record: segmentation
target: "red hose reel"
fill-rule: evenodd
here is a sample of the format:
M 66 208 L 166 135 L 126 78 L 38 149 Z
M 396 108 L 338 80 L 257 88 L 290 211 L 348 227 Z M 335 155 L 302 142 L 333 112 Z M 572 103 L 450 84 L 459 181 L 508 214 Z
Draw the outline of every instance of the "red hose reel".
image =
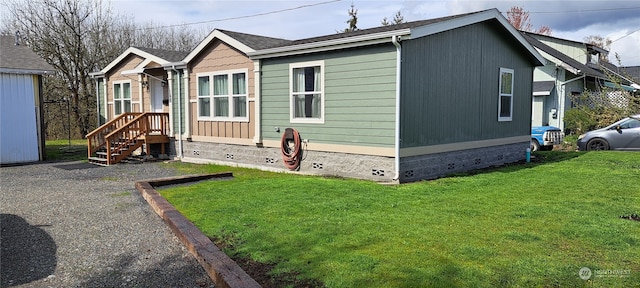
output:
M 296 129 L 290 128 L 286 128 L 282 136 L 281 143 L 281 149 L 284 165 L 289 169 L 293 171 L 299 170 L 301 160 L 302 150 L 302 141 L 299 133 Z

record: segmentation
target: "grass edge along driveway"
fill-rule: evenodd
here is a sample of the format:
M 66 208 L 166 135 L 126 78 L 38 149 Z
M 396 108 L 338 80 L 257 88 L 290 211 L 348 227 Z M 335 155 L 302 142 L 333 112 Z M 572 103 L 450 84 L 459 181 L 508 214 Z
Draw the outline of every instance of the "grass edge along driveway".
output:
M 275 263 L 273 274 L 292 272 L 299 278 L 315 279 L 330 287 L 630 287 L 640 282 L 640 222 L 619 218 L 640 212 L 640 154 L 612 152 L 584 153 L 549 152 L 537 154 L 549 161 L 515 165 L 489 171 L 395 186 L 385 186 L 367 181 L 304 176 L 211 165 L 173 164 L 184 173 L 232 171 L 236 178 L 228 181 L 206 182 L 160 190 L 161 194 L 207 235 L 224 241 L 227 253 L 245 256 L 262 263 Z M 591 276 L 587 281 L 580 278 L 579 271 L 584 267 L 590 268 Z

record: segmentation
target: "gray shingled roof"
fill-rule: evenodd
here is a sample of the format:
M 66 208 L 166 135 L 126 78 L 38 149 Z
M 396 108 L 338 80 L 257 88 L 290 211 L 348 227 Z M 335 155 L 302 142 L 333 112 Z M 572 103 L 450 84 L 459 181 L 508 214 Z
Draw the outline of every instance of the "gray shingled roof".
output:
M 621 71 L 623 75 L 627 76 L 627 75 L 633 79 L 635 83 L 640 84 L 640 66 L 631 66 L 627 67 L 620 67 Z
M 255 50 L 265 49 L 274 47 L 285 46 L 291 43 L 293 41 L 289 40 L 262 36 L 243 33 L 219 29 L 217 30 L 231 37 L 249 47 Z
M 602 78 L 607 77 L 603 73 L 587 66 L 559 51 L 543 43 L 537 39 L 531 36 L 526 32 L 521 31 L 521 33 L 528 42 L 535 47 L 559 60 L 576 69 L 587 75 Z
M 532 88 L 533 92 L 548 92 L 552 90 L 555 86 L 555 81 L 535 81 L 534 83 L 533 81 L 533 86 Z
M 20 45 L 15 45 L 16 41 L 14 36 L 0 36 L 0 68 L 16 70 L 28 70 L 41 72 L 46 71 L 54 71 L 55 69 L 23 43 Z
M 414 28 L 445 21 L 479 13 L 485 12 L 488 10 L 474 12 L 432 19 L 409 22 L 399 24 L 383 26 L 342 33 L 338 33 L 322 36 L 303 39 L 296 40 L 282 46 L 306 44 L 309 43 L 326 41 L 350 37 L 372 34 L 380 33 L 398 30 Z
M 142 47 L 135 47 L 134 45 L 134 49 L 135 48 L 153 55 L 165 60 L 169 62 L 176 62 L 180 61 L 184 58 L 189 54 L 189 52 L 158 49 Z

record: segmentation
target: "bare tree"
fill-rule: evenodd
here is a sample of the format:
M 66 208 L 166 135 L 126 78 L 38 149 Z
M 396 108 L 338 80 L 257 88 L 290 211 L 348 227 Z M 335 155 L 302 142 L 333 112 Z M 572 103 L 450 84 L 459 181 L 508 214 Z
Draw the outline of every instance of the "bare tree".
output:
M 599 35 L 591 35 L 584 38 L 585 43 L 591 44 L 602 49 L 609 51 L 612 43 L 612 40 L 607 37 L 603 37 Z M 600 59 L 598 60 L 603 60 L 609 62 L 608 55 L 607 53 L 600 53 Z
M 522 7 L 516 6 L 512 6 L 506 13 L 508 22 L 512 24 L 517 30 L 528 32 L 532 32 L 545 35 L 552 35 L 552 29 L 548 26 L 543 26 L 536 30 L 532 26 L 529 12 L 524 10 Z
M 97 117 L 94 81 L 89 77 L 89 73 L 102 69 L 130 46 L 142 46 L 159 49 L 189 51 L 201 40 L 203 33 L 195 33 L 186 26 L 174 27 L 158 27 L 151 24 L 138 28 L 133 20 L 114 14 L 109 2 L 95 1 L 60 0 L 28 1 L 3 0 L 9 14 L 0 29 L 3 33 L 21 31 L 26 45 L 30 46 L 33 50 L 55 68 L 56 74 L 45 77 L 43 91 L 45 101 L 50 103 L 45 106 L 45 127 L 49 138 L 57 138 L 61 136 L 61 130 L 71 129 L 72 138 L 83 137 L 97 125 Z M 71 128 L 67 127 L 66 116 L 69 111 L 72 120 Z M 67 102 L 70 106 L 62 105 Z
M 56 76 L 47 77 L 45 85 L 45 100 L 54 101 L 63 100 L 70 101 L 69 112 L 77 128 L 73 132 L 74 136 L 81 135 L 86 135 L 95 119 L 96 110 L 92 104 L 96 102 L 93 98 L 93 82 L 89 79 L 88 74 L 114 56 L 111 52 L 119 51 L 121 47 L 110 49 L 112 43 L 105 43 L 111 28 L 108 15 L 111 11 L 100 2 L 91 2 L 67 0 L 53 0 L 49 1 L 14 1 L 7 4 L 10 13 L 14 21 L 15 29 L 21 31 L 30 47 L 56 69 Z M 67 114 L 61 113 L 56 116 Z

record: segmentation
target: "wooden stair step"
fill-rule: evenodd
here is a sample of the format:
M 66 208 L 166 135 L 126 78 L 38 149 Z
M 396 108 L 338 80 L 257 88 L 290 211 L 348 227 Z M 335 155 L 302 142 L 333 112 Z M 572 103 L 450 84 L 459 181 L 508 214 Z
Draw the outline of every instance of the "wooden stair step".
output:
M 105 157 L 107 156 L 107 152 L 103 152 L 99 151 L 98 152 L 94 152 L 98 155 L 105 156 Z M 121 155 L 119 154 L 121 153 L 111 153 L 111 155 L 112 157 L 117 156 Z
M 89 163 L 101 166 L 108 166 L 107 163 L 106 158 L 94 157 L 89 157 L 88 159 Z

